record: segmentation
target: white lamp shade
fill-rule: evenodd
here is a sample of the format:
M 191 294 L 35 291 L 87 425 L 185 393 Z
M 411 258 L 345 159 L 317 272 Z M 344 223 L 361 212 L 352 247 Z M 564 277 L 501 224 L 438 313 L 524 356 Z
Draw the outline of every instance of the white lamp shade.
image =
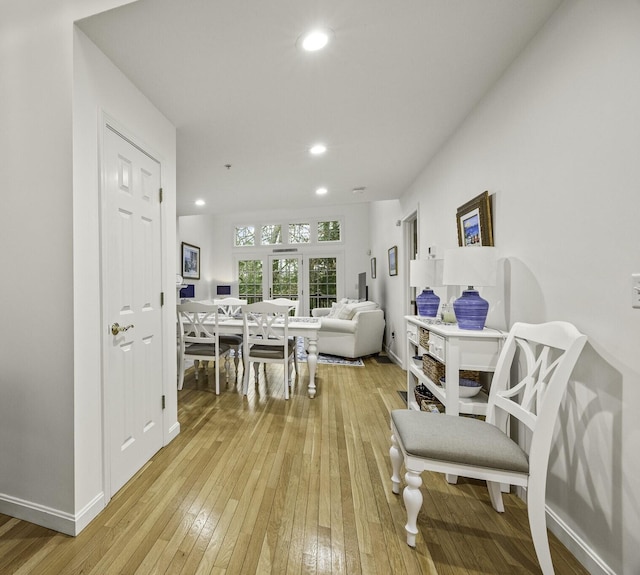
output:
M 439 286 L 442 285 L 442 269 L 441 260 L 432 259 L 424 260 L 410 260 L 410 286 L 420 288 Z
M 497 264 L 497 248 L 486 246 L 469 246 L 445 250 L 444 260 L 443 281 L 444 285 L 473 286 L 496 286 Z

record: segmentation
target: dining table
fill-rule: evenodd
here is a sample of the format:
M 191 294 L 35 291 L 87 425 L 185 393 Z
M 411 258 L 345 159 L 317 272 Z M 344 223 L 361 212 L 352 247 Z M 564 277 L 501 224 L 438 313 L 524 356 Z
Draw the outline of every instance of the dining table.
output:
M 307 362 L 309 375 L 308 392 L 309 398 L 314 398 L 317 391 L 315 378 L 317 367 L 317 347 L 318 333 L 321 325 L 320 318 L 301 316 L 293 316 L 288 319 L 288 335 L 291 337 L 302 337 L 306 339 L 308 343 L 307 348 Z M 233 318 L 219 318 L 218 325 L 219 334 L 243 334 L 243 319 L 234 317 Z M 271 326 L 277 330 L 279 325 L 277 322 Z

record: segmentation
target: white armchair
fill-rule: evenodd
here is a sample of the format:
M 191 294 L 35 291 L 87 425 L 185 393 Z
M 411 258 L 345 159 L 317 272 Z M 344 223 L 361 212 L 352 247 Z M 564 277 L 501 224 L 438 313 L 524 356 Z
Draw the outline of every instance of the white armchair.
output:
M 321 327 L 318 334 L 317 352 L 349 358 L 356 358 L 380 353 L 382 349 L 382 342 L 385 324 L 384 313 L 375 302 L 360 302 L 358 303 L 338 305 L 333 308 L 317 308 L 311 311 L 313 316 L 321 318 Z

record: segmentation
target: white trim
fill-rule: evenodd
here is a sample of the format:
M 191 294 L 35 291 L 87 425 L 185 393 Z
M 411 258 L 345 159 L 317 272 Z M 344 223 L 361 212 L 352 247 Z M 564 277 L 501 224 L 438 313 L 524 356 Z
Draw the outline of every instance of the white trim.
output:
M 4 494 L 0 494 L 0 513 L 72 536 L 76 536 L 83 529 L 103 510 L 106 504 L 103 492 L 99 493 L 94 499 L 75 515 L 35 503 L 17 498 Z

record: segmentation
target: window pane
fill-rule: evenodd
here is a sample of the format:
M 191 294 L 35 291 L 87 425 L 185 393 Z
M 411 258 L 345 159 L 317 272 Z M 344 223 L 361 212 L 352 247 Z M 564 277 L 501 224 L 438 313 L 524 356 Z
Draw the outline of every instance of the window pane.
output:
M 239 292 L 240 299 L 246 299 L 248 303 L 254 303 L 258 301 L 262 301 L 262 284 L 263 268 L 261 260 L 240 260 L 238 264 Z
M 339 221 L 324 221 L 318 223 L 318 241 L 320 242 L 341 241 L 341 227 Z
M 255 246 L 255 230 L 253 226 L 243 226 L 235 228 L 235 246 Z
M 298 299 L 298 259 L 288 258 L 274 259 L 272 262 L 272 298 L 282 297 L 290 299 Z
M 310 295 L 309 300 L 310 309 L 327 307 L 331 307 L 332 303 L 336 302 L 336 258 L 310 258 L 309 263 L 309 291 Z
M 282 226 L 279 224 L 275 225 L 266 225 L 262 226 L 261 241 L 262 245 L 273 245 L 282 244 Z
M 299 223 L 295 224 L 289 224 L 289 243 L 293 244 L 308 243 L 310 242 L 310 224 L 306 223 Z

